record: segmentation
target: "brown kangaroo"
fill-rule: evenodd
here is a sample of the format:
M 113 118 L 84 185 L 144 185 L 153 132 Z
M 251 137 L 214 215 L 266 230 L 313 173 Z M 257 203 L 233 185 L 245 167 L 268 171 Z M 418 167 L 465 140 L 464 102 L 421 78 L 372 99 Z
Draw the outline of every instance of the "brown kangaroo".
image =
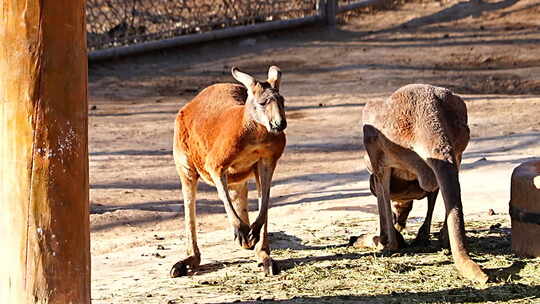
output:
M 469 132 L 466 106 L 461 98 L 444 88 L 420 84 L 413 84 L 402 87 L 395 92 L 384 102 L 368 102 L 363 111 L 363 123 L 364 143 L 372 170 L 374 191 L 377 197 L 380 222 L 380 238 L 374 238 L 370 243 L 381 243 L 386 249 L 395 250 L 405 244 L 403 238 L 394 226 L 392 220 L 391 200 L 395 199 L 398 203 L 429 196 L 430 205 L 434 205 L 437 191 L 441 191 L 446 209 L 446 221 L 441 235 L 448 237 L 455 264 L 459 272 L 466 278 L 485 283 L 489 278 L 469 256 L 467 251 L 460 188 L 458 173 L 462 155 L 469 141 Z M 430 219 L 433 206 L 429 206 L 428 214 Z M 356 242 L 366 242 L 359 238 Z
M 279 268 L 271 258 L 267 230 L 267 222 L 271 182 L 274 170 L 286 144 L 286 138 L 283 132 L 287 125 L 284 109 L 284 99 L 279 92 L 281 73 L 278 67 L 272 66 L 268 72 L 268 81 L 261 82 L 235 68 L 231 69 L 233 77 L 245 86 L 233 84 L 216 84 L 206 88 L 180 110 L 176 118 L 174 133 L 174 147 L 173 151 L 176 167 L 181 180 L 185 211 L 187 258 L 178 261 L 170 271 L 171 278 L 185 275 L 199 266 L 201 258 L 197 243 L 195 198 L 198 178 L 202 178 L 205 182 L 216 187 L 220 198 L 224 204 L 229 221 L 234 231 L 235 239 L 242 248 L 255 249 L 258 261 L 266 274 L 278 274 Z M 259 202 L 259 213 L 254 222 L 250 224 L 248 215 L 247 180 L 253 176 L 257 186 Z

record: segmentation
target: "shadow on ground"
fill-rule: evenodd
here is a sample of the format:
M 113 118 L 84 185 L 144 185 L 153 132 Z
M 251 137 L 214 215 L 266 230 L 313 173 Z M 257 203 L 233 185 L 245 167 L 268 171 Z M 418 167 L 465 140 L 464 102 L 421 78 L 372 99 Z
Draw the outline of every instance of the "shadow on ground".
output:
M 439 291 L 429 292 L 394 292 L 390 294 L 376 294 L 368 296 L 339 296 L 305 297 L 296 297 L 286 300 L 244 301 L 236 301 L 233 303 L 336 303 L 481 303 L 502 301 L 521 300 L 528 301 L 523 303 L 535 303 L 540 297 L 540 286 L 531 286 L 523 284 L 516 284 L 510 283 L 502 286 L 494 286 L 483 289 L 478 289 L 470 287 L 457 288 Z M 220 302 L 224 304 L 228 302 Z

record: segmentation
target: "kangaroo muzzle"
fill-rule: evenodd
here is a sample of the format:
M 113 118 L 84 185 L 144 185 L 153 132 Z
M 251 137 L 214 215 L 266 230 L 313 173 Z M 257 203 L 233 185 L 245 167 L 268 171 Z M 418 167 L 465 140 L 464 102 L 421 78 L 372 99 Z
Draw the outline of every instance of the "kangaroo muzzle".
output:
M 277 133 L 283 131 L 287 126 L 287 121 L 284 119 L 279 119 L 281 120 L 271 121 L 270 124 L 270 131 L 273 132 Z

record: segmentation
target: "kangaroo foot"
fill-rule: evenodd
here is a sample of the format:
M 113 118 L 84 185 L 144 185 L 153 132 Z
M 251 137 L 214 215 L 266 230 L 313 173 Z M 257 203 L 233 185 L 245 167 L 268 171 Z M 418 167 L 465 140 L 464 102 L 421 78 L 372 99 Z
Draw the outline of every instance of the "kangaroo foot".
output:
M 429 246 L 431 242 L 429 239 L 429 238 L 422 237 L 418 237 L 409 245 L 412 247 L 427 247 Z
M 262 267 L 265 274 L 265 275 L 270 276 L 276 275 L 280 273 L 280 268 L 276 261 L 270 258 L 267 258 L 257 265 L 260 267 Z
M 448 231 L 444 226 L 440 231 L 438 237 L 439 242 L 441 247 L 446 248 L 450 248 L 450 243 L 449 238 Z
M 467 279 L 483 284 L 487 282 L 489 279 L 488 275 L 473 261 L 468 259 L 461 261 L 456 261 L 456 266 L 460 274 Z
M 379 235 L 365 234 L 358 236 L 352 236 L 349 241 L 349 245 L 358 248 L 369 248 L 381 250 L 387 250 L 394 251 L 403 248 L 407 247 L 407 245 L 401 234 L 397 233 L 397 240 L 396 244 L 392 245 L 384 243 L 382 239 Z
M 384 246 L 384 250 L 392 251 L 396 251 L 402 248 L 408 247 L 407 246 L 407 244 L 400 232 L 395 231 L 396 241 L 396 242 L 392 244 L 388 242 L 387 238 L 383 236 L 382 238 L 381 236 L 381 242 Z
M 196 256 L 191 256 L 187 258 L 179 261 L 173 265 L 170 271 L 170 278 L 174 278 L 187 275 L 189 271 L 194 271 L 199 266 L 200 262 L 200 257 Z
M 426 247 L 430 245 L 430 237 L 429 233 L 423 232 L 425 231 L 420 230 L 417 235 L 415 239 L 411 244 L 411 246 L 416 247 Z
M 381 250 L 385 248 L 381 242 L 380 237 L 379 235 L 367 234 L 363 234 L 359 236 L 354 236 L 350 237 L 349 244 L 347 245 L 352 246 L 358 248 L 373 248 Z

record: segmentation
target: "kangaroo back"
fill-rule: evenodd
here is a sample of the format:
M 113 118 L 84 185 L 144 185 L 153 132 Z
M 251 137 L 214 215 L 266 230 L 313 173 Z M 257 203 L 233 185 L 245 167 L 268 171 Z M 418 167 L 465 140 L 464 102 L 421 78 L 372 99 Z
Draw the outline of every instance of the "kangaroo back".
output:
M 422 84 L 413 84 L 402 87 L 395 92 L 383 103 L 376 106 L 367 105 L 363 115 L 364 124 L 371 125 L 378 129 L 391 141 L 403 147 L 412 149 L 424 158 L 430 157 L 434 154 L 450 159 L 455 155 L 460 155 L 465 149 L 469 140 L 469 129 L 467 125 L 467 113 L 464 101 L 445 88 Z
M 209 86 L 199 93 L 191 102 L 187 104 L 180 110 L 179 114 L 182 118 L 185 126 L 192 128 L 197 128 L 214 122 L 224 114 L 235 108 L 242 107 L 245 103 L 247 96 L 247 91 L 245 87 L 235 84 L 222 83 Z

